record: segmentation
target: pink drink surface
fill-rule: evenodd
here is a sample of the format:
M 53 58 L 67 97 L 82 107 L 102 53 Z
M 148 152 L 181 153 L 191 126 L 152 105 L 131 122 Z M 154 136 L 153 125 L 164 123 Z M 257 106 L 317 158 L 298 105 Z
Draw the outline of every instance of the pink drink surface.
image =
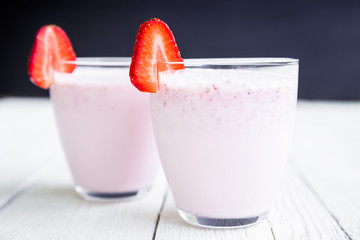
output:
M 151 101 L 153 124 L 161 161 L 178 209 L 197 216 L 215 218 L 242 218 L 258 216 L 270 210 L 283 167 L 287 159 L 291 140 L 297 100 L 297 76 L 298 66 L 294 65 L 271 71 L 259 70 L 234 70 L 188 69 L 181 71 L 160 73 L 160 83 L 158 93 L 151 95 Z
M 155 176 L 158 163 L 158 157 L 151 124 L 149 100 L 149 95 L 139 92 L 131 85 L 128 75 L 128 69 L 110 69 L 78 68 L 71 74 L 56 74 L 54 83 L 51 87 L 50 92 L 56 116 L 59 131 L 65 153 L 76 185 L 91 191 L 100 192 L 125 192 L 137 190 L 151 186 Z

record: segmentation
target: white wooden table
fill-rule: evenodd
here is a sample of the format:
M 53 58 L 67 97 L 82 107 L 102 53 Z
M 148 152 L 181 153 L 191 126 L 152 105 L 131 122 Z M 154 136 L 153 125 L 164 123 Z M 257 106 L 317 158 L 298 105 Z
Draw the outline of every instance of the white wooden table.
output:
M 221 230 L 211 230 L 192 227 L 183 222 L 177 214 L 171 194 L 168 190 L 164 176 L 160 174 L 150 194 L 140 200 L 122 203 L 89 203 L 79 199 L 73 191 L 71 177 L 59 142 L 52 109 L 48 99 L 32 98 L 1 98 L 0 103 L 0 239 L 78 239 L 167 239 L 256 239 L 267 240 L 312 239 L 360 239 L 360 103 L 318 102 L 307 102 L 303 101 L 299 103 L 294 141 L 290 159 L 285 173 L 281 192 L 274 207 L 265 221 L 253 227 L 243 229 Z

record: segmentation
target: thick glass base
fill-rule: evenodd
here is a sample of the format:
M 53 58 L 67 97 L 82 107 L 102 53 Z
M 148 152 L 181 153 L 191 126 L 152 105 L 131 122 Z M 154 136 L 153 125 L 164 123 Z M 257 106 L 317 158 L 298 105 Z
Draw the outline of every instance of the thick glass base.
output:
M 136 191 L 126 192 L 96 192 L 88 190 L 78 186 L 77 187 L 76 185 L 75 190 L 79 196 L 83 199 L 87 201 L 106 202 L 121 201 L 125 201 L 134 200 L 142 197 L 148 193 L 150 189 L 150 187 L 144 188 Z
M 255 224 L 259 222 L 265 218 L 267 214 L 260 214 L 262 215 L 246 218 L 233 218 L 229 219 L 215 218 L 200 217 L 190 214 L 178 209 L 178 212 L 182 219 L 188 223 L 188 224 L 199 227 L 214 228 L 234 228 L 247 227 Z

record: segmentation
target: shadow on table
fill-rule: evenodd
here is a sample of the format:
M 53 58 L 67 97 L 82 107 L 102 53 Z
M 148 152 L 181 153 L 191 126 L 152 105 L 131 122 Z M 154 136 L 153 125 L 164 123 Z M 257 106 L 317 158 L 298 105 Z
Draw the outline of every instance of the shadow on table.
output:
M 162 215 L 161 213 L 160 223 L 163 223 L 167 225 L 173 225 L 177 227 L 186 228 L 187 228 L 191 227 L 196 228 L 188 224 L 183 220 L 182 220 L 177 211 L 174 205 L 173 207 L 169 207 L 163 210 Z
M 139 199 L 135 200 L 119 202 L 120 201 L 108 202 L 91 202 L 83 200 L 80 196 L 77 195 L 72 185 L 64 185 L 56 184 L 52 185 L 48 184 L 36 184 L 21 192 L 11 203 L 11 208 L 18 209 L 25 208 L 29 211 L 44 212 L 42 213 L 51 212 L 62 213 L 79 211 L 83 211 L 85 215 L 88 210 L 90 215 L 95 212 L 105 211 L 114 212 L 119 211 L 126 216 L 143 221 L 154 221 L 160 209 L 160 204 L 158 205 L 159 209 L 155 209 L 153 202 L 148 198 L 151 193 Z

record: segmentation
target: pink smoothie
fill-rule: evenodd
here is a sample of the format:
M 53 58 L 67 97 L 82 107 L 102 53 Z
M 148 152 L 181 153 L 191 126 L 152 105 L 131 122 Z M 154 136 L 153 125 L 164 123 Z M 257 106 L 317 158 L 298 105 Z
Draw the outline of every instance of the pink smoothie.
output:
M 247 218 L 261 215 L 269 211 L 274 197 L 284 164 L 288 157 L 296 108 L 297 94 L 297 64 L 278 69 L 250 70 L 189 69 L 173 72 L 160 73 L 160 83 L 158 93 L 151 95 L 152 116 L 155 134 L 162 164 L 178 209 L 196 216 L 212 218 Z
M 149 95 L 139 92 L 131 85 L 128 75 L 128 69 L 77 67 L 72 74 L 56 74 L 54 83 L 50 90 L 51 99 L 54 107 L 59 131 L 65 153 L 76 185 L 84 189 L 95 192 L 114 193 L 128 192 L 150 187 L 153 182 L 156 173 L 158 158 L 151 123 L 149 100 Z

